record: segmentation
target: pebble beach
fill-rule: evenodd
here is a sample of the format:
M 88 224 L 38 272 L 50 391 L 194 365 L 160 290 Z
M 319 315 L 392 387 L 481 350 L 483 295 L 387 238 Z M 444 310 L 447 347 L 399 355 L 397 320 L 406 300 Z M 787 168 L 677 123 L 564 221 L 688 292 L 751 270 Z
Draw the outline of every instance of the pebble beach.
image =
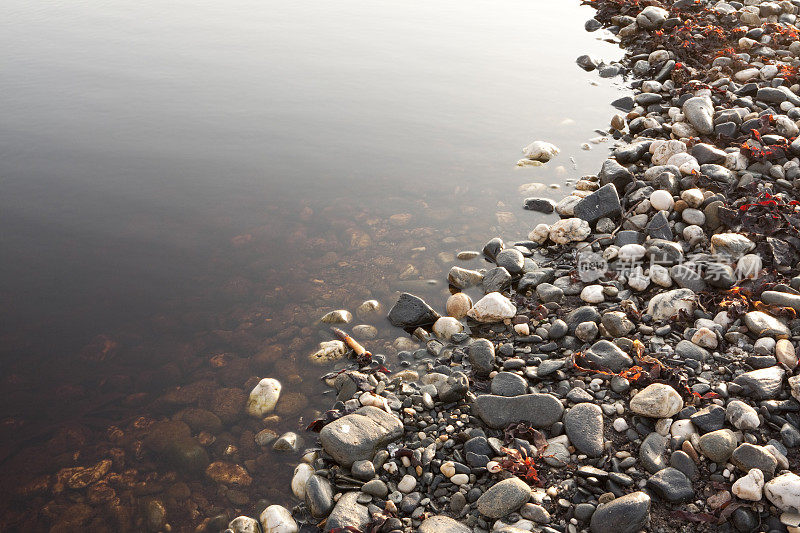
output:
M 561 217 L 553 224 L 538 224 L 525 241 L 505 242 L 502 234 L 458 258 L 485 257 L 486 268 L 468 269 L 454 264 L 446 275 L 452 294 L 445 302 L 428 302 L 407 292 L 389 306 L 388 321 L 409 334 L 418 347 L 400 351 L 398 365 L 389 369 L 354 327 L 352 336 L 322 344 L 316 358 L 352 357 L 351 367 L 322 378 L 337 396 L 328 413 L 310 425 L 309 447 L 294 472 L 291 489 L 299 504 L 292 508 L 270 505 L 258 516 L 239 516 L 227 526 L 233 533 L 318 531 L 477 532 L 800 531 L 800 482 L 796 452 L 800 441 L 800 376 L 796 375 L 800 301 L 798 191 L 800 187 L 800 100 L 798 6 L 796 2 L 738 2 L 597 0 L 586 31 L 609 31 L 627 52 L 623 62 L 607 64 L 583 55 L 576 64 L 603 77 L 627 76 L 634 93 L 613 103 L 619 112 L 604 132 L 617 142 L 596 175 L 583 176 L 561 201 L 527 197 L 523 208 Z M 280 393 L 280 384 L 265 377 L 249 396 L 257 417 L 268 413 Z M 548 164 L 560 150 L 542 139 L 527 146 L 519 166 Z M 346 327 L 354 317 L 345 309 L 325 315 L 321 321 Z M 356 314 L 378 309 L 381 304 L 367 301 Z

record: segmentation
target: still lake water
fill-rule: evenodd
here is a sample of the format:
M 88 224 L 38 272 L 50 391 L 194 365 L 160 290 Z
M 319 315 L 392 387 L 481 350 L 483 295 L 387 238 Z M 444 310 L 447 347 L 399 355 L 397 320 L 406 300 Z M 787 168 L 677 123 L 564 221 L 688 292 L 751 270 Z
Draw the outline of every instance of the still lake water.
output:
M 189 406 L 220 412 L 219 395 L 248 393 L 254 377 L 276 376 L 293 402 L 280 409 L 275 431 L 297 430 L 332 402 L 317 377 L 333 368 L 308 365 L 306 357 L 329 333 L 316 322 L 325 312 L 375 298 L 388 308 L 399 290 L 411 290 L 441 309 L 447 292 L 445 275 L 457 251 L 477 248 L 494 235 L 520 239 L 546 217 L 521 210 L 520 184 L 561 183 L 599 169 L 607 144 L 586 152 L 579 147 L 609 122 L 618 86 L 577 68 L 573 59 L 584 53 L 617 60 L 619 49 L 582 29 L 593 11 L 574 0 L 444 1 L 197 1 L 49 2 L 6 0 L 0 10 L 0 389 L 0 529 L 67 530 L 89 525 L 95 530 L 141 529 L 142 495 L 163 501 L 172 530 L 191 530 L 207 516 L 255 512 L 260 499 L 292 506 L 288 480 L 297 456 L 252 449 L 252 433 L 265 425 L 235 417 L 204 440 L 212 460 L 248 463 L 255 483 L 235 493 L 201 477 L 167 473 L 139 445 L 152 421 L 178 416 Z M 112 488 L 113 497 L 99 498 L 95 489 L 60 489 L 52 476 L 62 468 L 92 465 L 110 455 L 116 458 L 109 474 L 98 482 Z M 560 146 L 562 154 L 543 168 L 515 168 L 521 147 L 538 138 Z M 400 333 L 375 317 L 380 336 L 366 345 L 392 357 L 391 343 Z M 203 389 L 189 399 L 174 400 L 176 391 Z M 564 192 L 545 189 L 538 194 L 557 198 Z M 123 471 L 139 484 L 118 480 Z

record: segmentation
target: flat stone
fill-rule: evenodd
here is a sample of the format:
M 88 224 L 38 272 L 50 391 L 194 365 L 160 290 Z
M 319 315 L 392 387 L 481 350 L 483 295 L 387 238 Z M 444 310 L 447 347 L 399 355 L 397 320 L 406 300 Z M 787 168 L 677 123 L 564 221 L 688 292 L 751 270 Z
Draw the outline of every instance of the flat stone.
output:
M 476 503 L 478 511 L 483 515 L 489 518 L 497 519 L 516 511 L 530 499 L 531 493 L 531 488 L 523 481 L 515 476 L 495 484 L 480 496 Z
M 759 400 L 775 399 L 779 394 L 782 388 L 784 374 L 784 370 L 778 366 L 771 367 L 745 372 L 734 379 L 734 383 L 740 385 L 743 389 L 743 393 Z
M 752 311 L 746 313 L 743 320 L 749 331 L 759 336 L 769 336 L 779 338 L 787 338 L 791 336 L 789 328 L 779 319 L 760 311 Z
M 618 191 L 612 182 L 601 187 L 578 202 L 574 207 L 574 215 L 592 224 L 605 217 L 612 218 L 619 216 L 621 213 L 621 206 Z
M 553 213 L 556 203 L 554 200 L 548 198 L 532 197 L 524 199 L 524 209 L 548 214 Z
M 514 422 L 526 422 L 537 428 L 546 428 L 560 420 L 564 409 L 562 404 L 555 396 L 548 394 L 526 394 L 521 396 L 508 397 L 493 395 L 481 395 L 476 398 L 473 408 L 478 416 L 489 426 L 496 429 L 503 428 Z
M 647 486 L 652 490 L 660 497 L 670 502 L 679 502 L 689 500 L 694 497 L 694 492 L 691 482 L 683 472 L 671 467 L 667 467 L 650 477 L 647 482 Z
M 592 533 L 637 533 L 641 530 L 646 528 L 649 518 L 651 499 L 646 493 L 640 491 L 625 495 L 598 506 L 591 518 L 590 527 Z
M 370 406 L 365 406 L 353 413 L 340 418 L 324 426 L 319 435 L 320 441 L 325 450 L 337 463 L 349 467 L 355 460 L 371 460 L 377 449 L 402 436 L 403 432 L 403 424 L 397 417 L 380 409 Z
M 472 529 L 465 525 L 464 525 L 449 517 L 441 515 L 436 515 L 425 519 L 417 529 L 418 533 L 471 533 Z
M 571 443 L 581 452 L 591 457 L 598 457 L 602 455 L 604 450 L 603 429 L 603 413 L 599 406 L 589 403 L 581 403 L 571 408 L 565 413 L 563 422 L 566 433 Z
M 614 343 L 606 340 L 600 340 L 593 344 L 584 354 L 587 361 L 591 364 L 602 369 L 606 369 L 617 372 L 630 368 L 633 364 L 633 359 Z
M 777 460 L 774 455 L 763 447 L 747 443 L 743 443 L 734 450 L 730 458 L 731 463 L 744 472 L 748 472 L 752 469 L 757 468 L 763 472 L 765 479 L 771 479 L 774 475 L 777 465 Z
M 350 527 L 360 530 L 364 530 L 370 520 L 370 516 L 368 508 L 364 505 L 358 503 L 359 491 L 353 491 L 351 492 L 346 492 L 340 497 L 333 510 L 327 519 L 324 531 L 329 532 L 338 528 L 344 529 Z
M 722 429 L 725 421 L 726 415 L 725 409 L 717 405 L 712 404 L 698 411 L 690 416 L 690 420 L 697 428 L 702 433 L 706 433 Z

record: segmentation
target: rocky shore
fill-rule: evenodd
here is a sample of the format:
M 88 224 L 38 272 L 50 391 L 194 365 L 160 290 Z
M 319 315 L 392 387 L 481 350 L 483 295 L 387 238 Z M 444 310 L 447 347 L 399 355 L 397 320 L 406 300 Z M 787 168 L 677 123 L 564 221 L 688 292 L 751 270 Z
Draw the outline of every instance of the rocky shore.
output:
M 290 484 L 299 504 L 291 510 L 272 504 L 257 517 L 239 516 L 227 526 L 232 533 L 317 531 L 384 532 L 496 532 L 800 531 L 800 476 L 796 475 L 800 435 L 800 379 L 796 349 L 800 336 L 799 230 L 800 134 L 800 2 L 744 2 L 598 0 L 596 17 L 585 24 L 588 32 L 606 28 L 628 52 L 622 63 L 606 65 L 584 56 L 577 63 L 604 76 L 632 75 L 634 96 L 619 99 L 609 132 L 618 142 L 596 176 L 581 177 L 572 193 L 557 203 L 541 198 L 527 198 L 524 208 L 561 216 L 555 223 L 535 226 L 526 241 L 490 240 L 481 250 L 490 265 L 478 271 L 453 266 L 447 276 L 453 295 L 437 310 L 414 294 L 403 293 L 388 313 L 389 322 L 413 335 L 420 347 L 399 352 L 399 367 L 386 369 L 383 356 L 373 356 L 349 337 L 323 344 L 313 358 L 323 362 L 351 354 L 351 368 L 324 377 L 337 396 L 329 412 L 308 427 L 318 434 L 318 445 L 305 453 Z M 255 417 L 269 416 L 281 393 L 280 382 L 266 378 L 252 390 L 247 412 Z M 544 141 L 526 147 L 525 158 L 546 164 L 559 150 Z M 353 315 L 344 309 L 324 316 L 322 322 L 347 326 Z M 355 328 L 350 333 L 368 348 L 368 330 Z M 365 302 L 355 315 L 379 310 L 378 302 Z M 295 434 L 281 436 L 286 446 L 302 447 Z

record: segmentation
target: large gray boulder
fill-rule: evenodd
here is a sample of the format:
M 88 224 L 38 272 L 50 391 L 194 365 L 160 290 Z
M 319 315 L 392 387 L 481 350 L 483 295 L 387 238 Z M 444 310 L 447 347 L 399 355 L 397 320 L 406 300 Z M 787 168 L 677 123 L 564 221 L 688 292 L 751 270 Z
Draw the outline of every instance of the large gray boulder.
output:
M 355 460 L 371 460 L 377 449 L 400 437 L 403 433 L 403 424 L 397 417 L 373 406 L 366 406 L 323 427 L 320 433 L 320 440 L 324 449 L 337 463 L 349 467 Z

